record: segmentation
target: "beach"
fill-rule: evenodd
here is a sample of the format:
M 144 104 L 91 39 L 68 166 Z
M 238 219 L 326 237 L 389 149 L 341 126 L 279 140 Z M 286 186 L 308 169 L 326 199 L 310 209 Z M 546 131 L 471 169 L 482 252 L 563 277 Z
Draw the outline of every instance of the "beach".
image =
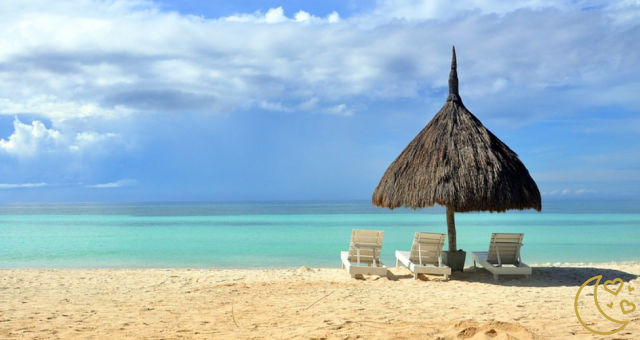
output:
M 534 267 L 532 277 L 502 277 L 497 282 L 485 269 L 474 269 L 469 253 L 464 273 L 454 272 L 449 282 L 438 276 L 422 276 L 416 281 L 406 268 L 394 268 L 394 250 L 409 250 L 416 231 L 446 232 L 442 210 L 434 209 L 390 211 L 372 208 L 369 202 L 329 203 L 191 204 L 94 204 L 16 205 L 0 206 L 0 339 L 441 339 L 602 339 L 580 325 L 574 307 L 577 291 L 589 279 L 602 274 L 598 303 L 613 318 L 630 323 L 610 337 L 620 339 L 640 339 L 640 310 L 622 314 L 619 304 L 624 299 L 640 307 L 640 289 L 628 292 L 627 287 L 640 287 L 640 259 L 638 251 L 640 212 L 637 204 L 550 202 L 544 213 L 514 212 L 503 214 L 474 213 L 457 216 L 458 244 L 466 250 L 487 250 L 492 232 L 525 233 L 522 260 Z M 349 236 L 354 228 L 386 231 L 380 259 L 390 267 L 388 277 L 367 276 L 354 280 L 340 267 L 339 253 L 349 247 Z M 589 328 L 607 332 L 619 326 L 606 319 L 595 306 L 593 286 L 589 286 L 580 294 L 578 311 Z M 602 283 L 620 277 L 625 286 L 616 297 L 603 291 Z
M 5 339 L 557 339 L 562 338 L 587 339 L 603 337 L 589 332 L 577 321 L 574 305 L 577 291 L 586 280 L 601 274 L 607 280 L 620 279 L 628 286 L 640 288 L 640 264 L 631 262 L 614 264 L 549 264 L 536 266 L 531 277 L 501 277 L 497 282 L 485 269 L 468 267 L 463 274 L 455 271 L 448 282 L 440 276 L 423 275 L 416 281 L 407 269 L 391 267 L 387 277 L 367 276 L 352 280 L 345 271 L 337 268 L 313 268 L 249 270 L 181 269 L 0 269 L 0 338 Z M 640 311 L 624 314 L 615 312 L 618 301 L 623 298 L 640 306 L 640 289 L 630 292 L 626 286 L 617 297 L 609 315 L 630 323 L 614 337 L 618 339 L 637 339 L 640 335 Z M 613 330 L 612 324 L 601 316 L 592 305 L 593 286 L 588 286 L 579 298 L 579 313 L 590 327 L 604 331 Z M 606 311 L 606 294 L 600 294 L 600 303 Z

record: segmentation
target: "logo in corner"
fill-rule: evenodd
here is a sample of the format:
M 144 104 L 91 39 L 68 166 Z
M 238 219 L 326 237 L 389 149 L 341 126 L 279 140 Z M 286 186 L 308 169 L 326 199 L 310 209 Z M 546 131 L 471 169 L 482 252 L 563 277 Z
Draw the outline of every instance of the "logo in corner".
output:
M 574 309 L 578 320 L 584 328 L 593 333 L 599 335 L 610 335 L 618 332 L 625 328 L 628 325 L 629 321 L 623 321 L 615 319 L 608 315 L 602 308 L 598 300 L 598 288 L 603 275 L 598 275 L 587 280 L 579 289 L 576 295 L 574 303 Z M 593 296 L 595 305 L 602 316 L 613 323 L 612 327 L 617 327 L 610 331 L 603 331 L 594 329 L 587 325 L 580 315 L 578 307 L 578 300 L 583 289 L 594 280 L 596 280 L 594 287 Z M 604 291 L 616 297 L 622 290 L 625 285 L 621 278 L 615 278 L 617 279 L 605 281 L 603 285 Z M 619 303 L 620 312 L 624 315 L 634 312 L 636 309 L 636 305 L 626 299 L 622 299 Z M 606 307 L 611 311 L 614 311 L 614 302 L 606 303 Z M 627 284 L 627 290 L 629 294 L 635 289 L 633 287 Z

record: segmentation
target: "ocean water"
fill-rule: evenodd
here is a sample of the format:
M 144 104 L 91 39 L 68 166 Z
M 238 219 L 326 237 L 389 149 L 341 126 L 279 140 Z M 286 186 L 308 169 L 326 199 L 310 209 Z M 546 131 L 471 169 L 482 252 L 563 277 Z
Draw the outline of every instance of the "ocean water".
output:
M 271 203 L 162 203 L 134 204 L 24 204 L 0 205 L 0 268 L 295 268 L 305 265 L 311 267 L 340 267 L 339 251 L 348 249 L 351 229 L 385 230 L 382 259 L 387 265 L 394 265 L 394 250 L 409 250 L 415 231 L 446 233 L 446 215 L 442 206 L 418 210 L 404 209 L 391 210 L 373 207 L 369 202 L 275 202 Z M 522 261 L 532 264 L 579 262 L 587 263 L 640 261 L 640 202 L 543 202 L 543 211 L 512 211 L 504 213 L 457 213 L 456 218 L 458 247 L 468 251 L 487 250 L 491 232 L 512 232 L 525 233 Z

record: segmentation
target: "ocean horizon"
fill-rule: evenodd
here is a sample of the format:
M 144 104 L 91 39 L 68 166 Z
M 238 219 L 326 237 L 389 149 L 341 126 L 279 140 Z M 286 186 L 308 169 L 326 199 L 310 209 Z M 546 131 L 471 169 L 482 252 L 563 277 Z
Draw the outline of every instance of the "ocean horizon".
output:
M 394 250 L 409 250 L 416 231 L 447 233 L 445 209 L 439 206 L 416 210 L 401 208 L 392 210 L 373 207 L 369 201 L 299 201 L 295 202 L 166 203 L 14 203 L 0 205 L 0 268 L 220 268 L 261 268 L 340 267 L 339 251 L 348 250 L 351 229 L 385 230 L 381 259 L 388 266 L 395 266 Z M 492 232 L 516 232 L 525 234 L 522 258 L 528 264 L 547 265 L 572 263 L 640 262 L 640 202 L 631 201 L 601 202 L 573 201 L 544 201 L 542 213 L 530 210 L 501 213 L 456 213 L 457 246 L 466 251 L 487 251 Z M 467 253 L 467 266 L 472 264 Z

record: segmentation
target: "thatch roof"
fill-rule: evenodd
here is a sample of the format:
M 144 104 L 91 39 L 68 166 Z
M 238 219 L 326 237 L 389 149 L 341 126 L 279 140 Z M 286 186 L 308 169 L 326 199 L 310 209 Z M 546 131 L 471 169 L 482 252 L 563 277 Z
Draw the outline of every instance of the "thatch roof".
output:
M 451 208 L 457 212 L 484 211 L 501 212 L 512 209 L 531 209 L 541 210 L 541 197 L 537 186 L 524 165 L 513 151 L 492 133 L 464 106 L 458 91 L 458 83 L 456 57 L 454 47 L 449 84 L 450 92 L 445 104 L 422 131 L 416 136 L 388 168 L 373 194 L 372 203 L 377 206 L 391 208 L 402 207 L 422 208 L 437 204 Z

